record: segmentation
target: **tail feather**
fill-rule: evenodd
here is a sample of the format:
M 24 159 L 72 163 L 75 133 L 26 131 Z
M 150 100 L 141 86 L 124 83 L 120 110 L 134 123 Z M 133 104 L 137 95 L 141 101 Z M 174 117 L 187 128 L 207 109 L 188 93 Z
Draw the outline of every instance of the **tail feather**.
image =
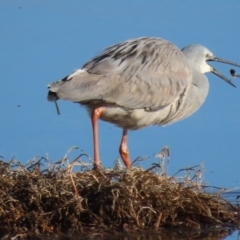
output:
M 73 73 L 58 81 L 53 82 L 48 85 L 48 90 L 49 90 L 47 99 L 50 101 L 55 101 L 59 99 L 60 98 L 61 99 L 70 101 L 75 102 L 83 102 L 91 100 L 95 100 L 102 99 L 102 95 L 107 91 L 104 84 L 98 82 L 102 78 L 102 76 L 94 74 L 90 74 L 84 70 L 80 69 Z

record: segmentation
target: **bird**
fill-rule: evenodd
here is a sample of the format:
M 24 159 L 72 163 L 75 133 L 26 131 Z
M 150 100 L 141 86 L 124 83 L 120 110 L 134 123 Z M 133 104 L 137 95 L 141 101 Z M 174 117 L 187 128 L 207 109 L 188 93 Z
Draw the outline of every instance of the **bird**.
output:
M 219 77 L 232 86 L 236 87 L 231 81 L 208 63 L 212 61 L 220 62 L 240 67 L 239 64 L 217 57 L 207 48 L 199 44 L 192 44 L 185 47 L 181 50 L 170 42 L 161 38 L 151 37 L 142 37 L 125 41 L 108 47 L 77 70 L 58 81 L 53 82 L 48 85 L 48 91 L 47 100 L 56 102 L 59 99 L 67 100 L 85 106 L 91 119 L 93 131 L 93 141 L 94 165 L 97 166 L 101 164 L 99 152 L 98 133 L 98 119 L 114 124 L 122 129 L 122 136 L 119 151 L 121 158 L 128 169 L 131 165 L 130 154 L 127 145 L 127 135 L 129 130 L 136 130 L 153 125 L 166 126 L 186 118 L 198 110 L 205 101 L 209 90 L 209 83 L 205 73 L 211 72 Z

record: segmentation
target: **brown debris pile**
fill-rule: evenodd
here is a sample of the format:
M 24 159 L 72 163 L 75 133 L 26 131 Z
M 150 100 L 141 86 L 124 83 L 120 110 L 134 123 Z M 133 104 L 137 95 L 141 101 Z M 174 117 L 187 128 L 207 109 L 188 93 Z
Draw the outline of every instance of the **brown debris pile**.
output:
M 8 163 L 0 160 L 0 238 L 4 236 L 24 236 L 28 234 L 40 235 L 63 234 L 114 232 L 128 232 L 146 229 L 158 230 L 164 228 L 184 228 L 200 230 L 210 227 L 224 227 L 235 226 L 239 225 L 240 213 L 239 209 L 225 200 L 218 194 L 212 194 L 204 192 L 199 183 L 195 180 L 184 179 L 180 181 L 173 177 L 169 177 L 162 173 L 157 174 L 154 167 L 148 170 L 134 167 L 127 170 L 121 170 L 107 169 L 100 167 L 93 169 L 86 169 L 79 158 L 70 165 L 66 158 L 56 164 L 52 164 L 45 158 L 33 160 L 24 166 L 19 162 L 13 160 Z M 73 172 L 72 168 L 77 162 L 84 168 L 79 172 Z

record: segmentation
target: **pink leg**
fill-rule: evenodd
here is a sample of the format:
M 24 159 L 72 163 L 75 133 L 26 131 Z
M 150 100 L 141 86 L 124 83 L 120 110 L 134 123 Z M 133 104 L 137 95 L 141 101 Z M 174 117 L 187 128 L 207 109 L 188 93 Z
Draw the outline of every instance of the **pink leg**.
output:
M 99 149 L 98 138 L 98 120 L 100 116 L 104 110 L 104 108 L 102 107 L 98 107 L 93 110 L 93 111 L 91 119 L 92 121 L 93 133 L 93 137 L 94 153 L 94 165 L 100 165 Z
M 123 131 L 121 143 L 119 148 L 119 152 L 124 163 L 126 167 L 130 167 L 131 165 L 131 161 L 129 156 L 129 152 L 127 146 L 127 129 L 123 129 Z

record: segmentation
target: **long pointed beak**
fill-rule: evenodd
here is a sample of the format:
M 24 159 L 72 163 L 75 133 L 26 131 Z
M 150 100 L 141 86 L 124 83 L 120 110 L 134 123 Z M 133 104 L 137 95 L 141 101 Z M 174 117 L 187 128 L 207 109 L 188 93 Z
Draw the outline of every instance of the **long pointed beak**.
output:
M 233 84 L 231 80 L 226 77 L 214 68 L 212 67 L 211 73 L 212 72 L 213 73 L 228 83 L 234 87 L 235 87 L 237 86 Z
M 210 57 L 207 61 L 213 61 L 220 62 L 235 66 L 240 67 L 240 65 L 234 62 L 224 59 L 214 56 Z M 212 68 L 211 72 L 213 73 L 228 83 L 234 87 L 236 87 L 232 82 L 231 80 L 226 77 L 214 68 L 212 66 Z
M 224 59 L 214 56 L 210 57 L 207 61 L 213 61 L 220 62 L 235 66 L 240 67 L 240 64 L 238 64 L 234 62 Z

